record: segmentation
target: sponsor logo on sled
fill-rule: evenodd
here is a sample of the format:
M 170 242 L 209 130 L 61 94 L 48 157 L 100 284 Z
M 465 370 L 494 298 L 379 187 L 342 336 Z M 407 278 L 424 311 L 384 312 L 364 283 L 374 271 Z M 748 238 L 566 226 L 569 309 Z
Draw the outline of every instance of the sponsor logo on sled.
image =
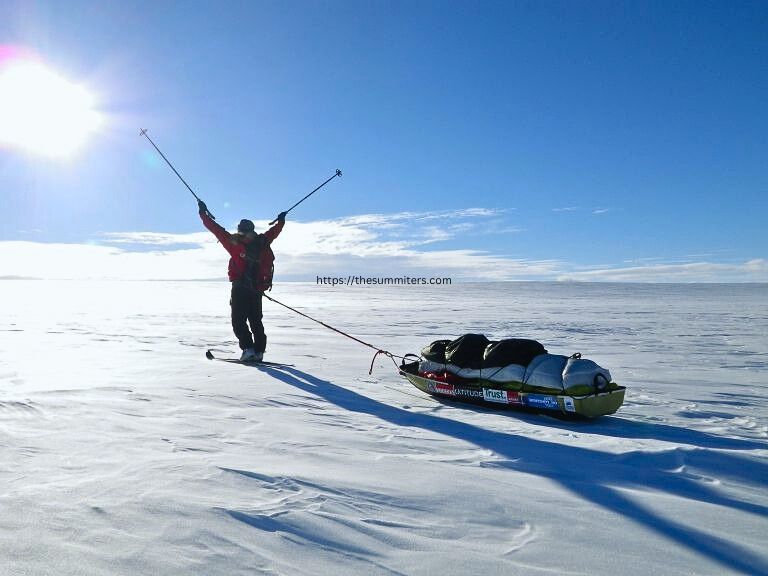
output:
M 483 398 L 487 401 L 508 404 L 520 404 L 519 394 L 515 391 L 511 391 L 483 388 Z
M 572 412 L 576 412 L 575 403 L 573 398 L 571 397 L 566 396 L 565 398 L 564 396 L 564 404 L 566 411 Z
M 491 402 L 504 403 L 508 403 L 506 391 L 502 390 L 494 389 L 483 388 L 483 396 L 485 400 Z
M 548 395 L 532 394 L 528 394 L 524 399 L 525 405 L 535 408 L 540 408 L 557 410 L 560 408 L 556 397 Z
M 428 387 L 430 392 L 435 393 L 453 396 L 455 395 L 454 387 L 450 384 L 429 381 Z
M 456 396 L 461 396 L 471 398 L 484 398 L 483 391 L 482 389 L 454 388 L 454 392 Z

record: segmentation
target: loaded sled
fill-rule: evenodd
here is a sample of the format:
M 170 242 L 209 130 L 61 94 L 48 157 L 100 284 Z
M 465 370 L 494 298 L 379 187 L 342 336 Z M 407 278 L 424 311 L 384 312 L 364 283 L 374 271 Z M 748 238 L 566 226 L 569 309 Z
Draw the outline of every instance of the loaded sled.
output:
M 537 341 L 525 339 L 509 339 L 493 342 L 479 334 L 467 334 L 455 340 L 438 340 L 425 347 L 419 359 L 400 366 L 400 374 L 405 377 L 417 388 L 433 396 L 490 406 L 524 409 L 592 418 L 615 413 L 624 402 L 625 388 L 613 382 L 609 371 L 590 360 L 584 359 L 578 354 L 567 356 L 551 354 Z

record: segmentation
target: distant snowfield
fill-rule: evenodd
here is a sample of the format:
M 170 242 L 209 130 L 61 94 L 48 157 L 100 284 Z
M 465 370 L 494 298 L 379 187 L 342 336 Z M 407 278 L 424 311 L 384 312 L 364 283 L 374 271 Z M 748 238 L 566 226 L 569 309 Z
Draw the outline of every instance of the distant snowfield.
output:
M 768 285 L 473 284 L 422 288 L 334 288 L 309 284 L 280 284 L 273 297 L 393 353 L 417 352 L 431 340 L 480 331 L 492 338 L 525 337 L 540 339 L 552 354 L 581 353 L 610 369 L 616 381 L 629 387 L 626 404 L 615 416 L 571 423 L 550 417 L 436 402 L 400 378 L 390 360 L 380 357 L 371 376 L 367 375 L 372 351 L 267 301 L 268 359 L 293 363 L 296 367 L 280 370 L 210 362 L 203 356 L 207 347 L 237 353 L 229 325 L 228 284 L 212 282 L 89 282 L 0 280 L 0 575 L 275 574 L 585 574 L 768 574 Z

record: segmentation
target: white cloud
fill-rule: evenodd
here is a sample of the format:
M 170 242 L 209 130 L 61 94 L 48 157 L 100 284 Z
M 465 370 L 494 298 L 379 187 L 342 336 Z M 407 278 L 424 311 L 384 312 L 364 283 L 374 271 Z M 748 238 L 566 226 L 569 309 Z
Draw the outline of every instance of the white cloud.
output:
M 399 274 L 398 269 L 427 274 L 438 273 L 440 268 L 448 268 L 460 278 L 500 277 L 495 268 L 504 269 L 504 259 L 468 250 L 425 250 L 425 246 L 483 229 L 489 218 L 498 217 L 502 210 L 474 208 L 454 211 L 404 212 L 389 214 L 366 214 L 343 218 L 310 222 L 290 221 L 275 245 L 278 256 L 278 277 L 285 279 L 311 279 L 319 275 L 348 275 L 352 266 L 357 274 Z M 1 277 L 165 279 L 210 279 L 226 277 L 227 255 L 209 231 L 182 234 L 143 231 L 139 232 L 110 232 L 101 234 L 96 243 L 68 244 L 21 242 L 0 242 L 0 257 L 3 263 Z M 269 222 L 255 220 L 257 229 L 266 230 Z M 516 262 L 515 269 L 524 272 L 524 266 Z M 537 273 L 539 266 L 534 264 L 530 273 Z
M 124 279 L 128 280 L 151 279 L 197 279 L 221 277 L 221 259 L 214 244 L 190 249 L 167 251 L 131 251 L 108 246 L 89 244 L 65 244 L 13 241 L 0 243 L 0 259 L 3 263 L 0 277 L 20 277 L 54 279 Z
M 570 206 L 568 207 L 563 207 L 553 208 L 552 211 L 555 212 L 571 212 L 578 211 L 579 207 L 574 206 Z
M 519 229 L 499 221 L 501 210 L 479 209 L 410 213 L 368 214 L 336 219 L 307 222 L 289 221 L 284 232 L 275 243 L 276 263 L 276 281 L 313 280 L 318 276 L 448 276 L 456 280 L 549 280 L 659 282 L 768 281 L 768 263 L 763 258 L 739 263 L 657 261 L 651 258 L 627 263 L 622 266 L 598 265 L 584 266 L 552 259 L 542 260 L 516 259 L 479 250 L 439 248 L 438 243 L 452 240 L 454 244 L 471 245 L 469 237 L 491 233 L 518 233 Z M 83 244 L 48 244 L 24 241 L 0 242 L 0 277 L 22 277 L 92 279 L 226 279 L 227 255 L 210 232 L 202 231 L 186 234 L 173 234 L 157 232 L 123 232 L 102 234 L 97 241 Z M 268 221 L 255 221 L 258 230 L 267 229 Z
M 613 268 L 607 267 L 568 272 L 558 275 L 557 280 L 578 281 L 642 282 L 768 282 L 768 261 L 761 259 L 756 259 L 745 262 L 739 263 L 726 263 L 696 262 L 665 264 L 654 264 Z
M 149 232 L 120 232 L 116 233 L 105 233 L 101 235 L 105 242 L 112 244 L 137 244 L 153 246 L 197 245 L 205 242 L 210 237 L 210 233 L 206 232 L 202 232 L 189 234 L 176 234 Z

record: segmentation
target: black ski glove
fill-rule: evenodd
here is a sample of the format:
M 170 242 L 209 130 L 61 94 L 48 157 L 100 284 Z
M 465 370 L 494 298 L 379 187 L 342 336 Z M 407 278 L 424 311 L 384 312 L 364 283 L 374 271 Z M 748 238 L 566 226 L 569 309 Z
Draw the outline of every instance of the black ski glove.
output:
M 284 222 L 287 214 L 287 212 L 282 212 L 278 214 L 277 220 L 280 222 Z
M 202 200 L 198 200 L 198 202 L 199 214 L 204 215 L 206 215 L 212 218 L 213 218 L 209 211 L 208 210 L 206 205 Z

